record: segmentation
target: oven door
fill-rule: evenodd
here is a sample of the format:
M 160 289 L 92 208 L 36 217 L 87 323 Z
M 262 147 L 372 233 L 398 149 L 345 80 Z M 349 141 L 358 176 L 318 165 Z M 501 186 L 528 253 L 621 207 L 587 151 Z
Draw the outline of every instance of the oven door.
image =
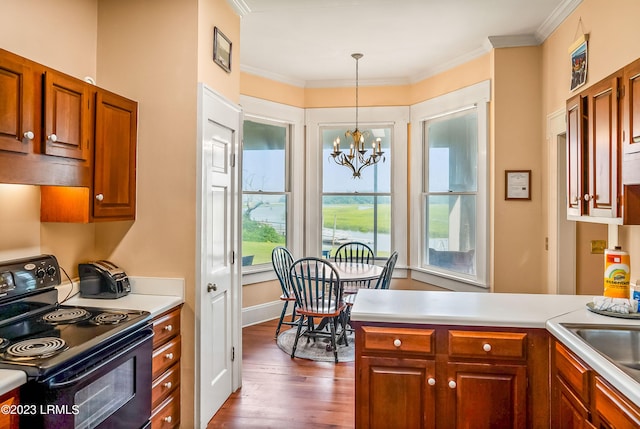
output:
M 114 344 L 94 353 L 84 368 L 76 368 L 72 371 L 65 371 L 44 380 L 27 383 L 21 393 L 21 403 L 35 405 L 38 411 L 33 415 L 21 415 L 20 422 L 23 428 L 125 429 L 140 429 L 149 422 L 151 412 L 152 356 L 152 329 L 146 327 L 127 338 L 126 344 Z

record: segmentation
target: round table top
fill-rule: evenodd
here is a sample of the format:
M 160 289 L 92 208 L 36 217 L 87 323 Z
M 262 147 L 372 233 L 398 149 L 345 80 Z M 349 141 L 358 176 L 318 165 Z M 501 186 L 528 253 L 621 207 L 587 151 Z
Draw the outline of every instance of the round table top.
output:
M 379 278 L 383 270 L 383 267 L 371 264 L 344 262 L 332 262 L 332 263 L 339 275 L 341 281 L 373 280 Z

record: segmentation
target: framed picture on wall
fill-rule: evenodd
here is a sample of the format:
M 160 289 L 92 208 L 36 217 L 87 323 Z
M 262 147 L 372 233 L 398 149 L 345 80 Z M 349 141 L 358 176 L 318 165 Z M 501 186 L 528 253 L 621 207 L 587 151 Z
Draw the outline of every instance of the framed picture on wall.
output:
M 213 56 L 213 61 L 217 64 L 227 72 L 231 72 L 231 62 L 232 44 L 230 40 L 216 27 L 214 27 Z
M 505 170 L 505 200 L 531 200 L 531 170 Z
M 570 90 L 572 91 L 586 83 L 587 76 L 588 54 L 587 56 L 588 38 L 588 34 L 585 34 L 574 42 L 569 49 L 571 64 L 571 83 Z

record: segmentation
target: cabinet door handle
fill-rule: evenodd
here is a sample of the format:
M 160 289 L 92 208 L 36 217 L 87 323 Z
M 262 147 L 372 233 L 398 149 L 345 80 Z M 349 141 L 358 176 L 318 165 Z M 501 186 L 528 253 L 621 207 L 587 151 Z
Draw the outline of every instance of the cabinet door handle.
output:
M 167 325 L 163 328 L 163 329 L 168 332 L 171 332 L 172 330 L 173 329 L 171 324 Z
M 483 344 L 483 347 L 482 347 L 485 352 L 490 352 L 492 350 L 492 346 L 488 343 Z
M 393 345 L 397 348 L 399 348 L 402 344 L 402 343 L 400 339 L 395 339 L 393 343 Z
M 95 197 L 97 201 L 102 201 L 104 200 L 104 196 L 101 192 L 99 195 L 98 193 Z
M 589 201 L 594 198 L 592 197 L 594 196 L 587 194 L 584 195 L 584 200 L 588 202 Z
M 165 353 L 165 358 L 171 360 L 172 360 L 174 356 L 173 353 L 167 353 L 166 355 Z
M 52 134 L 48 136 L 47 139 L 48 140 L 55 143 L 57 140 L 57 136 L 56 134 Z
M 429 377 L 427 381 L 430 386 L 434 386 L 436 383 L 436 382 L 435 378 L 431 377 Z
M 163 420 L 168 423 L 171 423 L 172 421 L 172 417 L 170 416 L 166 416 L 168 417 L 164 417 Z
M 28 131 L 23 134 L 24 138 L 28 139 L 29 140 L 33 140 L 35 136 L 33 132 L 32 131 Z
M 170 389 L 172 387 L 172 383 L 170 382 L 166 382 L 165 384 L 164 382 L 164 387 L 168 389 Z
M 207 292 L 217 291 L 217 286 L 216 284 L 208 283 L 207 288 Z
M 458 386 L 457 385 L 455 381 L 454 380 L 450 380 L 448 384 L 449 388 L 454 389 Z

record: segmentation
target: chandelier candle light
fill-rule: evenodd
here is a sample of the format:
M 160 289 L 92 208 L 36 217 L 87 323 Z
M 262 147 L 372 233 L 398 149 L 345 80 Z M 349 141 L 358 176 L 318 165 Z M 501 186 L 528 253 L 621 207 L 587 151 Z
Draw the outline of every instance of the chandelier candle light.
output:
M 369 137 L 369 131 L 362 133 L 358 128 L 358 60 L 364 56 L 360 53 L 355 53 L 351 55 L 356 61 L 356 115 L 355 130 L 346 132 L 344 136 L 351 139 L 349 154 L 343 153 L 340 149 L 340 137 L 336 138 L 333 143 L 333 151 L 331 155 L 336 163 L 350 169 L 353 174 L 353 178 L 361 178 L 361 170 L 365 167 L 378 163 L 381 159 L 384 161 L 384 153 L 381 149 L 381 139 L 377 138 L 371 144 L 371 154 L 367 156 L 367 151 L 365 148 L 365 139 Z

